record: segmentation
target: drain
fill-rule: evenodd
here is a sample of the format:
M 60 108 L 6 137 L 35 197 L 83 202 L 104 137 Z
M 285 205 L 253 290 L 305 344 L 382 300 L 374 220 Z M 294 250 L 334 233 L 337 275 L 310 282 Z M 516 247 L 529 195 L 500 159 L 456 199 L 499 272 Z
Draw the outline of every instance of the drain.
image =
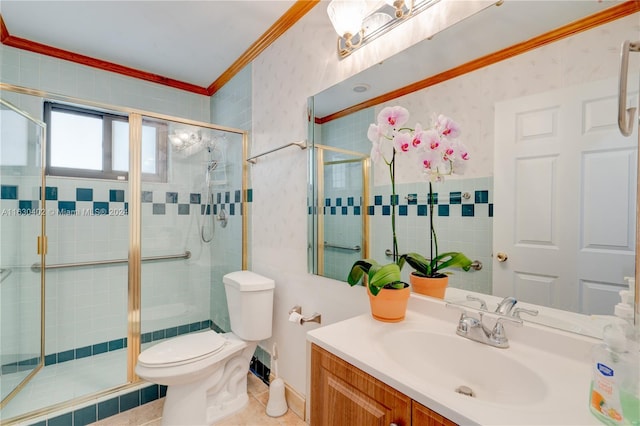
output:
M 475 397 L 475 394 L 471 388 L 467 386 L 463 385 L 461 385 L 455 389 L 455 392 L 459 393 L 463 395 L 471 397 Z

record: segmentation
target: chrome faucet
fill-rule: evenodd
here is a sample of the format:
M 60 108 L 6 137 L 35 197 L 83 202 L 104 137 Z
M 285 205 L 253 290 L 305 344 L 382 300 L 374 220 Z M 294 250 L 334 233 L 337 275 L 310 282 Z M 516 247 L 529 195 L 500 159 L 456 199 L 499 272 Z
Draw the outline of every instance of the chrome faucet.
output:
M 466 338 L 499 348 L 506 348 L 510 346 L 504 328 L 503 321 L 508 321 L 518 326 L 522 326 L 522 319 L 503 315 L 498 315 L 493 328 L 488 328 L 483 322 L 485 313 L 481 311 L 478 312 L 479 318 L 472 317 L 464 310 L 463 310 L 458 323 L 456 334 Z
M 514 297 L 508 296 L 503 299 L 498 305 L 495 311 L 495 313 L 497 313 L 503 315 L 511 315 L 511 312 L 514 306 L 517 302 L 517 301 Z
M 517 304 L 517 300 L 513 297 L 508 296 L 504 298 L 498 305 L 494 313 L 514 317 L 521 320 L 520 313 L 524 313 L 533 316 L 539 315 L 537 310 L 527 309 L 519 307 L 515 308 L 513 307 Z M 472 296 L 467 296 L 470 301 L 470 297 Z

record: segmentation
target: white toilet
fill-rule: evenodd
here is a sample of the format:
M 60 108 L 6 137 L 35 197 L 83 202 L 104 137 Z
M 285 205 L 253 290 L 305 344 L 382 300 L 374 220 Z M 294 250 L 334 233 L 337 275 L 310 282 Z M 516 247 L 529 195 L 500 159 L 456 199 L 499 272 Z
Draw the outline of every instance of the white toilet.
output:
M 168 386 L 164 405 L 162 425 L 209 425 L 242 409 L 248 403 L 247 386 L 247 376 L 250 362 L 259 341 L 269 338 L 272 332 L 272 321 L 274 281 L 249 271 L 237 271 L 223 276 L 232 333 L 218 334 L 211 330 L 180 336 L 158 344 L 140 353 L 135 371 L 138 376 L 150 382 Z

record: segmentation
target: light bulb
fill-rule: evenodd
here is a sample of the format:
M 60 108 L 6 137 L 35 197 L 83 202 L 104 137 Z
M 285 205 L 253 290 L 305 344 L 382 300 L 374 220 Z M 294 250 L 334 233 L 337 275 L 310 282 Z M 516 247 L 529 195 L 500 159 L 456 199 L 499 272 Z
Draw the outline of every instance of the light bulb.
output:
M 351 38 L 346 35 L 352 36 L 360 32 L 366 10 L 365 8 L 366 4 L 364 0 L 332 0 L 327 8 L 327 12 L 331 22 L 335 30 L 340 37 Z

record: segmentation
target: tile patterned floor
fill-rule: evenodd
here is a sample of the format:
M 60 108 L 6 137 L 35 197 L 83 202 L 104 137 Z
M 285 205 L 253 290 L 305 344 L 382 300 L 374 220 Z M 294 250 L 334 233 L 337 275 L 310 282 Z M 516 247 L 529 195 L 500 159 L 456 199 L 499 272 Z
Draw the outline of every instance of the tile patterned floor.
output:
M 265 412 L 269 394 L 267 386 L 253 374 L 249 372 L 248 381 L 249 404 L 242 411 L 216 424 L 218 426 L 307 426 L 305 422 L 289 409 L 285 415 L 277 418 L 269 417 Z M 127 411 L 92 424 L 92 426 L 160 426 L 164 398 L 131 410 Z

